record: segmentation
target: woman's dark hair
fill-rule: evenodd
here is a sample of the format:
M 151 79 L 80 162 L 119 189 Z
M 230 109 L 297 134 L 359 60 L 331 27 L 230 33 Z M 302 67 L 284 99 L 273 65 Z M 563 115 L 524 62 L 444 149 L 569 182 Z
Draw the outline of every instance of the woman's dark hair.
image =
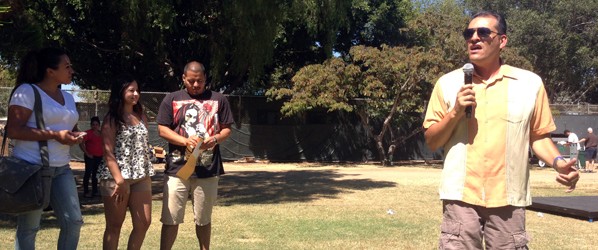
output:
M 119 127 L 125 123 L 123 116 L 124 114 L 123 107 L 124 109 L 124 101 L 123 96 L 125 89 L 129 87 L 135 80 L 132 76 L 128 74 L 124 74 L 117 77 L 115 82 L 111 85 L 111 92 L 108 103 L 109 109 L 107 115 L 112 123 L 113 122 Z M 143 108 L 140 101 L 133 106 L 133 112 L 141 117 L 143 112 Z
M 96 122 L 101 124 L 100 120 L 98 116 L 95 116 L 90 119 L 90 124 L 94 124 L 92 123 Z
M 17 75 L 15 87 L 23 83 L 37 83 L 43 80 L 45 76 L 47 68 L 49 68 L 57 70 L 62 56 L 68 54 L 64 50 L 57 48 L 53 48 L 49 47 L 38 50 L 33 50 L 28 52 L 22 59 L 20 63 Z

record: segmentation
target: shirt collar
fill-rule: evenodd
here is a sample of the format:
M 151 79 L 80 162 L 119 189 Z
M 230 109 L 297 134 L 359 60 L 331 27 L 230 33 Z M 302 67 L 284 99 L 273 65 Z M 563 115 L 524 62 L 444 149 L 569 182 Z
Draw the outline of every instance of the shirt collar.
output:
M 478 75 L 474 73 L 474 76 L 478 78 L 481 82 L 487 85 L 491 85 L 494 84 L 499 81 L 503 80 L 505 77 L 511 79 L 517 79 L 516 75 L 512 72 L 512 68 L 511 66 L 506 64 L 501 64 L 501 66 L 497 75 L 487 81 L 481 80 L 481 79 Z M 502 63 L 502 59 L 501 58 L 501 63 Z

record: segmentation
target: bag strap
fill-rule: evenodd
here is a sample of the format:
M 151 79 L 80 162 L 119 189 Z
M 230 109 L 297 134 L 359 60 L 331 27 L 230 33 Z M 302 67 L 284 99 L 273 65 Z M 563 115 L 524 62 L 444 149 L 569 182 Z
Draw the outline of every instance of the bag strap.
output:
M 43 118 L 43 112 L 41 98 L 39 92 L 36 87 L 31 84 L 30 85 L 34 92 L 35 101 L 33 110 L 35 114 L 37 127 L 38 129 L 42 130 L 46 127 Z M 42 164 L 45 168 L 49 166 L 49 152 L 48 147 L 47 140 L 42 141 L 38 141 L 40 149 L 40 153 Z M 7 137 L 7 132 L 5 126 L 3 140 L 0 155 L 4 156 L 5 149 Z M 12 97 L 12 95 L 18 86 L 13 89 L 9 98 L 9 104 Z M 8 124 L 8 116 L 7 118 L 6 124 Z

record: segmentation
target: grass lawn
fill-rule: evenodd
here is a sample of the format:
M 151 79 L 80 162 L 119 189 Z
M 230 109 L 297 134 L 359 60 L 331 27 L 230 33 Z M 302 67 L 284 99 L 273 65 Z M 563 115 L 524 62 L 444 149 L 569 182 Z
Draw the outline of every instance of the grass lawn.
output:
M 244 164 L 226 163 L 225 167 L 228 173 L 221 178 L 219 193 L 219 200 L 213 215 L 212 248 L 217 249 L 436 249 L 442 210 L 437 192 L 441 171 L 440 167 L 410 166 L 383 167 L 372 165 L 291 164 Z M 532 239 L 529 245 L 530 249 L 598 249 L 595 240 L 598 224 L 579 219 L 546 214 L 540 217 L 536 211 L 527 210 L 527 230 Z M 554 181 L 555 174 L 554 170 L 534 168 L 531 175 L 533 196 L 598 195 L 598 174 L 583 174 L 577 190 L 571 194 L 564 194 L 565 189 Z M 99 198 L 87 199 L 82 200 L 85 224 L 82 229 L 79 249 L 101 249 L 104 221 L 102 206 Z M 154 177 L 153 220 L 142 249 L 158 249 L 160 237 L 161 175 Z M 59 229 L 51 212 L 46 212 L 37 239 L 37 249 L 55 249 Z M 181 225 L 174 249 L 198 249 L 190 204 L 187 208 L 185 224 Z M 15 224 L 13 218 L 0 215 L 0 249 L 13 249 Z M 120 249 L 126 249 L 126 241 L 132 225 L 128 216 L 121 234 Z M 73 166 L 80 180 L 83 172 Z

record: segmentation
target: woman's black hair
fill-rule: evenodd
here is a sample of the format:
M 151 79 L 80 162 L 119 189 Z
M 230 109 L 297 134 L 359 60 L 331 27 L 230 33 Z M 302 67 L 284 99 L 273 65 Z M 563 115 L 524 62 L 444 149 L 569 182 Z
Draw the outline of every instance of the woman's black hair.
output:
M 125 123 L 124 118 L 124 110 L 123 112 L 124 104 L 124 100 L 123 96 L 125 89 L 129 87 L 135 80 L 133 76 L 128 74 L 124 74 L 117 77 L 115 82 L 111 85 L 111 92 L 108 103 L 109 109 L 107 115 L 112 123 L 113 122 L 119 127 Z M 143 108 L 140 101 L 133 106 L 133 112 L 141 117 L 143 112 Z
M 47 68 L 57 69 L 62 59 L 62 56 L 68 54 L 62 49 L 49 47 L 38 50 L 32 50 L 27 53 L 21 60 L 17 75 L 15 87 L 17 87 L 23 83 L 37 83 L 43 80 L 45 76 Z

